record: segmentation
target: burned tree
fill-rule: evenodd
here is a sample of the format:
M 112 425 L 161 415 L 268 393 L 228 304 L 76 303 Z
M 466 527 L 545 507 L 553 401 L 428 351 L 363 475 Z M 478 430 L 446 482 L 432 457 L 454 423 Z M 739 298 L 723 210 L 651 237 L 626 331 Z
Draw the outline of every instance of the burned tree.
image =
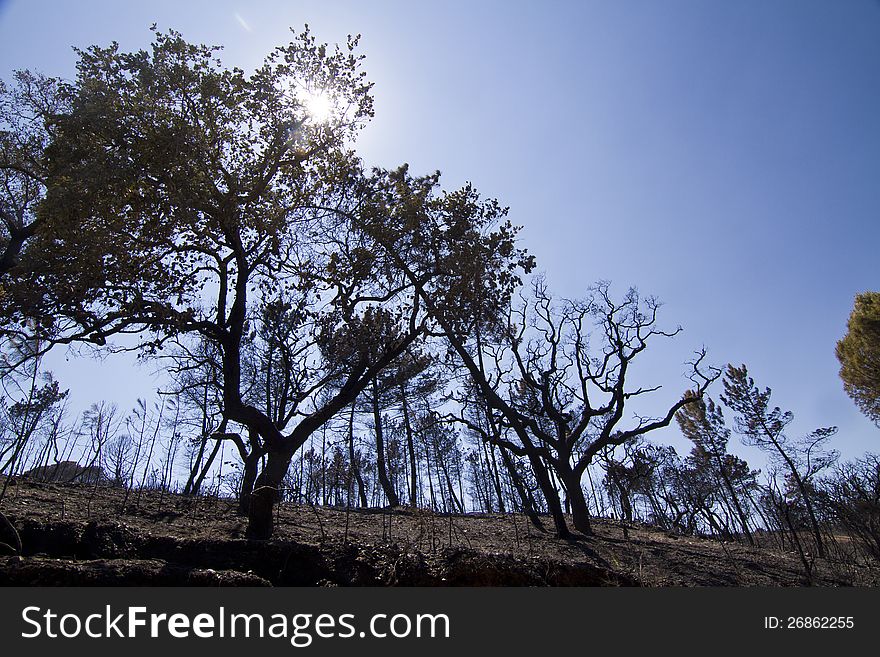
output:
M 669 424 L 678 410 L 696 401 L 721 372 L 702 369 L 703 351 L 691 364 L 690 378 L 695 391 L 677 400 L 661 418 L 647 418 L 636 415 L 632 425 L 624 426 L 633 399 L 658 390 L 660 386 L 628 388 L 631 364 L 655 337 L 672 337 L 679 331 L 665 332 L 656 326 L 659 304 L 653 299 L 641 300 L 635 290 L 630 290 L 620 304 L 611 298 L 608 285 L 600 282 L 587 300 L 554 302 L 541 278 L 534 282 L 532 296 L 511 309 L 499 343 L 490 348 L 493 374 L 487 376 L 481 351 L 469 350 L 465 342 L 453 335 L 450 342 L 478 385 L 482 397 L 498 423 L 509 428 L 517 441 L 495 438 L 499 445 L 529 457 L 537 476 L 545 464 L 563 485 L 575 528 L 588 536 L 591 532 L 589 508 L 581 485 L 583 474 L 599 453 L 611 446 L 622 445 Z M 564 516 L 552 507 L 553 489 L 545 484 L 541 487 L 548 499 L 559 536 L 569 534 Z
M 721 408 L 710 398 L 706 400 L 701 399 L 681 409 L 676 415 L 676 419 L 684 435 L 695 444 L 692 459 L 710 473 L 713 478 L 723 485 L 723 489 L 726 493 L 724 500 L 734 508 L 741 530 L 750 545 L 755 545 L 749 524 L 747 507 L 735 482 L 738 473 L 742 472 L 741 461 L 726 451 L 730 436 L 730 430 L 726 427 Z
M 824 449 L 825 444 L 836 432 L 836 427 L 819 428 L 798 439 L 791 439 L 784 431 L 794 418 L 793 413 L 776 407 L 770 407 L 771 389 L 760 390 L 750 376 L 745 365 L 737 367 L 729 364 L 724 375 L 724 394 L 721 401 L 735 412 L 735 427 L 747 443 L 766 451 L 781 467 L 803 504 L 819 557 L 827 556 L 820 528 L 811 482 L 816 475 L 836 460 L 838 453 Z
M 860 545 L 875 559 L 880 561 L 880 454 L 869 453 L 856 460 L 839 465 L 832 474 L 822 483 L 821 494 L 825 505 L 830 511 L 839 528 L 846 532 L 856 544 Z

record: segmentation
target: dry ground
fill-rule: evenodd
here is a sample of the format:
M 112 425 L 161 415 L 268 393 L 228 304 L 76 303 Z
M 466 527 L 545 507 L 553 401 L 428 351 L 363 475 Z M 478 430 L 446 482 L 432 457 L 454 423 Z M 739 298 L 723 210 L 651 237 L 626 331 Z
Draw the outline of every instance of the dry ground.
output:
M 651 586 L 835 586 L 880 584 L 880 566 L 857 559 L 816 560 L 811 582 L 797 554 L 699 538 L 672 535 L 652 528 L 596 519 L 594 537 L 562 540 L 536 530 L 524 516 L 492 514 L 444 515 L 415 510 L 352 510 L 283 504 L 278 507 L 275 538 L 266 543 L 244 540 L 245 520 L 236 515 L 234 501 L 214 498 L 190 498 L 144 491 L 141 496 L 117 488 L 11 481 L 0 508 L 20 531 L 24 556 L 0 556 L 0 584 L 9 585 L 620 585 Z

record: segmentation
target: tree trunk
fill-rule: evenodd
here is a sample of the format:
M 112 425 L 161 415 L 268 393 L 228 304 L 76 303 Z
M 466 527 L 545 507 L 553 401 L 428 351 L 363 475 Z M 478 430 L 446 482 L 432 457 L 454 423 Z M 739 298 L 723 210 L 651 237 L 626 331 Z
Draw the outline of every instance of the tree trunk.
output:
M 806 507 L 812 530 L 815 538 L 818 556 L 822 558 L 826 556 L 821 533 L 811 500 L 811 496 L 807 492 L 805 484 L 792 460 L 777 441 L 773 440 L 773 444 L 781 455 L 788 466 L 797 486 Z
M 244 460 L 243 467 L 243 472 L 239 494 L 239 501 L 238 514 L 247 516 L 250 512 L 252 497 L 258 473 L 258 467 L 261 454 L 255 450 L 250 452 Z
M 456 495 L 447 465 L 435 443 L 435 469 L 439 469 L 443 474 L 449 493 L 453 511 L 457 509 L 459 513 L 464 513 L 464 508 L 462 503 Z M 428 467 L 428 475 L 430 480 L 430 464 Z M 426 445 L 426 454 L 429 451 Z
M 256 481 L 250 500 L 246 537 L 255 540 L 268 540 L 272 535 L 274 528 L 274 506 L 279 497 L 279 489 L 289 468 L 293 453 L 268 451 L 267 455 L 266 464 Z
M 215 460 L 220 450 L 223 440 L 217 439 L 213 448 L 200 472 L 193 482 L 190 491 L 191 495 L 196 496 L 200 493 L 203 483 Z
M 354 447 L 354 423 L 355 407 L 352 403 L 349 420 L 348 433 L 348 443 L 350 467 L 357 485 L 360 504 L 363 507 L 368 507 L 368 502 L 363 479 L 361 475 L 359 462 L 358 464 L 356 454 Z
M 567 498 L 570 504 L 573 524 L 576 530 L 587 536 L 593 536 L 590 520 L 590 514 L 588 505 L 581 486 L 580 476 L 571 470 L 560 474 L 567 491 Z
M 418 501 L 417 497 L 418 489 L 417 464 L 415 452 L 414 439 L 409 414 L 405 386 L 401 384 L 400 389 L 403 417 L 410 463 L 411 486 L 410 487 L 410 505 L 415 509 L 418 505 Z
M 484 450 L 486 454 L 487 466 L 489 472 L 489 476 L 496 494 L 497 498 L 498 511 L 503 514 L 506 513 L 504 501 L 504 496 L 495 456 L 494 446 L 483 442 Z
M 193 490 L 197 476 L 201 468 L 201 464 L 209 437 L 208 426 L 208 396 L 209 386 L 206 379 L 204 387 L 204 395 L 202 401 L 202 419 L 199 450 L 196 457 L 190 468 L 190 473 L 183 492 L 184 495 L 194 495 Z
M 437 511 L 437 506 L 433 483 L 431 458 L 430 457 L 428 445 L 425 442 L 425 454 L 426 470 L 428 485 L 430 505 L 431 509 Z M 435 457 L 436 455 L 436 449 L 435 451 Z
M 377 456 L 377 473 L 380 484 L 386 496 L 387 501 L 390 506 L 395 507 L 399 506 L 400 502 L 388 476 L 385 457 L 384 439 L 382 427 L 382 422 L 379 401 L 378 387 L 374 381 L 373 388 L 372 403 L 372 407 L 374 419 Z
M 749 545 L 754 546 L 755 544 L 753 537 L 748 524 L 747 516 L 741 504 L 732 482 L 729 477 L 722 459 L 716 455 L 717 464 L 724 483 L 731 497 L 731 501 L 737 514 L 743 531 L 746 536 Z
M 629 497 L 628 490 L 623 482 L 616 472 L 616 463 L 610 462 L 607 472 L 610 477 L 615 488 L 617 489 L 621 508 L 622 519 L 628 522 L 632 522 L 632 506 Z
M 562 508 L 557 489 L 553 485 L 551 481 L 545 465 L 537 455 L 529 453 L 528 456 L 530 462 L 538 484 L 544 496 L 549 511 L 553 519 L 557 537 L 562 538 L 570 538 L 571 534 L 568 528 Z
M 546 531 L 538 515 L 530 498 L 520 475 L 510 455 L 504 447 L 499 447 L 503 463 L 507 471 L 520 499 L 523 511 L 527 516 L 532 524 L 541 532 Z

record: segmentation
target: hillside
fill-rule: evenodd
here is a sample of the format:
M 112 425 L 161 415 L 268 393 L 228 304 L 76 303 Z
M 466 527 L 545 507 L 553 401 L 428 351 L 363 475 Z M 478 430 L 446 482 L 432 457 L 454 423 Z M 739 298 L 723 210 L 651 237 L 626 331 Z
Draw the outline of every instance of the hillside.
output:
M 671 535 L 653 528 L 597 519 L 595 537 L 565 541 L 537 532 L 522 515 L 444 515 L 414 510 L 352 510 L 279 504 L 276 537 L 267 543 L 244 540 L 245 520 L 235 514 L 234 501 L 207 497 L 189 498 L 149 491 L 125 495 L 124 489 L 80 484 L 51 484 L 19 480 L 10 483 L 1 509 L 18 529 L 23 545 L 23 556 L 0 555 L 0 585 L 445 585 L 780 586 L 801 586 L 809 583 L 797 554 L 700 538 Z M 812 583 L 827 586 L 880 584 L 880 567 L 850 560 L 816 560 Z

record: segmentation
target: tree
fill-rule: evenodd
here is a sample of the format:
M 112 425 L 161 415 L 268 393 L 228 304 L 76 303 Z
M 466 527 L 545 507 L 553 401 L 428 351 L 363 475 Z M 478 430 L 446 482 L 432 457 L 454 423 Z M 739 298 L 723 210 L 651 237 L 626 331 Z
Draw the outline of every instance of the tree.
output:
M 687 533 L 692 534 L 710 531 L 716 535 L 725 536 L 725 531 L 716 512 L 719 490 L 716 481 L 707 468 L 703 467 L 705 463 L 701 458 L 693 459 L 693 453 L 683 460 L 674 455 L 666 459 L 658 469 L 664 485 L 669 489 L 670 497 L 676 501 L 673 507 L 676 511 L 672 527 L 678 527 Z
M 728 453 L 721 456 L 695 444 L 685 461 L 685 465 L 689 478 L 703 483 L 710 492 L 706 496 L 710 503 L 706 505 L 704 515 L 714 531 L 730 538 L 737 529 L 745 535 L 748 542 L 754 546 L 754 541 L 749 528 L 749 507 L 745 505 L 743 498 L 748 497 L 757 486 L 756 477 L 760 471 L 752 471 L 744 460 Z
M 457 289 L 465 288 L 470 277 L 494 279 L 506 276 L 513 248 L 501 237 L 481 233 L 498 203 L 481 201 L 472 188 L 438 197 L 439 175 L 416 179 L 405 170 L 366 172 L 348 146 L 372 112 L 372 99 L 353 37 L 343 48 L 317 44 L 307 29 L 289 44 L 275 49 L 253 74 L 224 68 L 212 47 L 190 45 L 178 33 L 156 34 L 150 51 L 122 53 L 116 44 L 79 51 L 77 80 L 63 88 L 70 110 L 54 119 L 55 133 L 47 149 L 47 192 L 38 210 L 48 221 L 22 255 L 29 261 L 10 293 L 32 302 L 19 311 L 48 320 L 40 325 L 46 338 L 56 342 L 86 341 L 111 349 L 114 336 L 136 334 L 138 350 L 147 357 L 161 352 L 169 343 L 189 334 L 211 342 L 219 353 L 224 418 L 246 428 L 253 449 L 265 450 L 265 461 L 249 501 L 248 536 L 265 539 L 272 534 L 273 505 L 294 453 L 323 425 L 351 403 L 380 373 L 427 333 L 426 316 L 416 286 L 444 289 L 448 322 L 460 314 Z M 247 349 L 255 325 L 274 307 L 293 310 L 299 361 L 300 391 L 281 415 L 248 394 Z M 389 261 L 412 254 L 418 248 L 422 264 L 417 281 L 405 280 Z M 424 222 L 429 241 L 416 245 L 404 239 L 387 247 L 388 224 L 403 238 Z M 335 111 L 319 123 L 309 112 L 309 95 L 323 94 Z M 469 258 L 474 248 L 499 250 L 490 263 Z M 450 217 L 462 234 L 442 232 Z M 271 377 L 267 393 L 277 395 L 279 381 Z
M 385 429 L 383 412 L 397 406 L 401 412 L 399 425 L 405 445 L 409 474 L 408 498 L 410 506 L 416 507 L 418 495 L 418 462 L 415 443 L 415 430 L 412 416 L 414 402 L 420 398 L 424 401 L 441 386 L 441 382 L 432 373 L 433 358 L 411 348 L 399 360 L 388 367 L 383 374 L 377 377 L 365 393 L 366 409 L 371 415 L 376 442 L 377 474 L 389 505 L 398 507 L 401 498 L 389 477 L 386 465 Z
M 372 112 L 368 84 L 360 77 L 353 39 L 347 51 L 329 52 L 306 32 L 294 42 L 271 53 L 264 65 L 248 77 L 240 69 L 225 70 L 215 57 L 217 49 L 187 44 L 177 33 L 157 34 L 151 52 L 121 53 L 116 45 L 80 51 L 77 80 L 61 89 L 68 111 L 55 115 L 53 138 L 45 149 L 47 192 L 37 211 L 46 223 L 22 258 L 28 260 L 18 293 L 36 290 L 39 303 L 22 311 L 54 320 L 54 336 L 65 340 L 88 339 L 100 344 L 115 333 L 145 328 L 155 332 L 154 348 L 170 335 L 191 330 L 212 333 L 202 320 L 224 325 L 247 309 L 246 293 L 267 288 L 287 262 L 295 268 L 302 236 L 319 221 L 307 209 L 333 196 L 333 177 L 347 169 L 340 147 Z M 339 118 L 331 124 L 317 124 L 310 119 L 302 87 L 332 88 L 340 105 Z M 214 308 L 205 308 L 203 290 L 217 298 Z
M 441 420 L 438 413 L 431 411 L 416 416 L 415 428 L 423 450 L 425 473 L 428 485 L 428 493 L 432 508 L 448 512 L 464 513 L 464 498 L 462 488 L 464 464 L 458 433 L 451 425 Z M 438 503 L 434 481 L 440 498 Z M 455 480 L 458 482 L 458 494 L 456 494 Z
M 842 464 L 836 468 L 833 474 L 824 483 L 822 490 L 826 502 L 839 526 L 850 534 L 854 541 L 860 543 L 875 559 L 880 560 L 880 455 L 869 453 L 856 461 Z
M 880 292 L 866 292 L 856 296 L 854 307 L 848 321 L 848 332 L 836 345 L 836 354 L 841 366 L 840 375 L 847 393 L 855 402 L 863 413 L 880 427 Z
M 730 431 L 725 424 L 722 409 L 709 397 L 683 407 L 676 415 L 676 419 L 684 435 L 695 444 L 693 458 L 697 462 L 705 460 L 711 473 L 722 483 L 729 502 L 735 510 L 741 529 L 750 545 L 754 545 L 754 540 L 750 530 L 746 508 L 734 483 L 735 477 L 734 473 L 742 470 L 741 461 L 726 451 L 730 436 Z
M 429 398 L 442 387 L 443 382 L 433 370 L 434 360 L 427 355 L 410 350 L 393 370 L 393 379 L 396 384 L 395 397 L 401 409 L 401 421 L 405 439 L 409 474 L 409 505 L 414 508 L 418 507 L 419 489 L 419 463 L 416 446 L 416 428 L 413 421 L 414 403 L 420 400 L 425 408 L 430 408 Z
M 106 472 L 106 461 L 108 449 L 117 437 L 121 422 L 118 416 L 118 408 L 115 404 L 102 401 L 92 404 L 83 414 L 80 429 L 80 433 L 87 438 L 88 446 L 85 455 L 88 459 L 87 468 L 97 468 L 102 474 Z M 114 471 L 117 464 L 114 462 Z M 120 480 L 114 480 L 115 484 Z
M 768 452 L 782 464 L 805 508 L 816 545 L 818 555 L 825 558 L 826 552 L 822 538 L 810 483 L 811 478 L 835 461 L 838 453 L 824 451 L 824 445 L 836 432 L 836 427 L 820 428 L 797 440 L 791 440 L 785 433 L 785 428 L 795 419 L 791 411 L 784 412 L 778 407 L 770 408 L 771 388 L 760 390 L 749 375 L 745 364 L 738 367 L 728 365 L 723 381 L 725 391 L 721 401 L 736 413 L 735 427 L 749 443 Z
M 193 343 L 185 340 L 174 347 L 169 357 L 171 364 L 164 368 L 171 378 L 170 391 L 177 399 L 177 406 L 181 413 L 180 425 L 186 428 L 188 436 L 189 473 L 182 492 L 186 495 L 197 495 L 222 446 L 222 439 L 230 435 L 226 432 L 228 421 L 223 418 L 221 372 L 218 351 L 214 344 L 204 339 L 198 339 Z M 208 447 L 213 441 L 213 445 L 207 455 Z
M 7 343 L 7 350 L 0 362 L 0 370 L 5 374 L 0 379 L 0 474 L 7 474 L 0 492 L 0 501 L 4 496 L 10 479 L 24 464 L 25 451 L 34 437 L 43 432 L 55 436 L 63 411 L 63 403 L 68 394 L 68 390 L 61 390 L 59 384 L 50 371 L 42 371 L 40 354 L 41 348 L 40 341 L 26 336 L 14 335 Z
M 495 374 L 487 376 L 478 345 L 475 353 L 454 333 L 450 339 L 458 356 L 475 379 L 480 393 L 500 424 L 510 426 L 517 442 L 499 439 L 498 443 L 518 454 L 529 456 L 537 476 L 544 462 L 563 484 L 575 529 L 586 535 L 592 534 L 589 509 L 581 484 L 584 473 L 599 453 L 609 447 L 621 445 L 668 425 L 680 408 L 696 402 L 721 372 L 701 370 L 703 352 L 692 362 L 689 376 L 696 389 L 673 403 L 665 415 L 655 418 L 636 416 L 629 427 L 627 415 L 635 398 L 656 391 L 659 387 L 632 387 L 630 374 L 632 363 L 656 337 L 671 337 L 679 331 L 667 332 L 657 327 L 658 303 L 653 299 L 642 300 L 632 288 L 620 303 L 611 298 L 608 283 L 597 284 L 588 300 L 555 302 L 540 278 L 535 281 L 531 297 L 512 309 L 491 357 Z M 555 494 L 546 483 L 541 488 L 550 504 L 558 535 L 568 535 L 565 518 L 552 501 Z
M 50 221 L 23 256 L 30 260 L 18 290 L 39 290 L 38 304 L 21 304 L 27 311 L 51 320 L 53 340 L 87 339 L 99 345 L 121 332 L 143 336 L 138 347 L 148 353 L 162 349 L 166 341 L 188 333 L 199 334 L 221 349 L 224 411 L 229 418 L 254 430 L 279 453 L 291 448 L 269 417 L 243 399 L 241 385 L 242 345 L 251 309 L 295 289 L 302 295 L 320 295 L 314 275 L 326 265 L 326 252 L 310 248 L 332 219 L 329 207 L 341 201 L 337 177 L 348 175 L 352 164 L 342 147 L 373 110 L 368 85 L 360 72 L 353 38 L 346 49 L 327 50 L 306 31 L 288 46 L 277 48 L 252 75 L 222 68 L 214 48 L 189 45 L 177 33 L 157 34 L 150 52 L 121 53 L 116 45 L 80 51 L 77 80 L 63 89 L 71 110 L 55 119 L 55 136 L 47 148 L 47 194 L 39 209 Z M 325 88 L 339 108 L 334 121 L 319 125 L 309 117 L 305 91 Z M 336 411 L 333 407 L 309 422 L 310 430 Z
M 106 443 L 104 449 L 104 468 L 107 479 L 115 486 L 126 486 L 134 467 L 133 454 L 135 446 L 131 436 L 127 433 L 119 433 L 110 438 Z
M 393 402 L 391 395 L 395 390 L 394 372 L 386 370 L 381 377 L 377 375 L 369 386 L 365 395 L 368 409 L 372 416 L 372 423 L 374 432 L 376 455 L 376 470 L 379 483 L 389 506 L 394 507 L 399 506 L 400 502 L 396 486 L 389 475 L 388 460 L 388 447 L 386 443 L 386 421 L 383 413 Z

